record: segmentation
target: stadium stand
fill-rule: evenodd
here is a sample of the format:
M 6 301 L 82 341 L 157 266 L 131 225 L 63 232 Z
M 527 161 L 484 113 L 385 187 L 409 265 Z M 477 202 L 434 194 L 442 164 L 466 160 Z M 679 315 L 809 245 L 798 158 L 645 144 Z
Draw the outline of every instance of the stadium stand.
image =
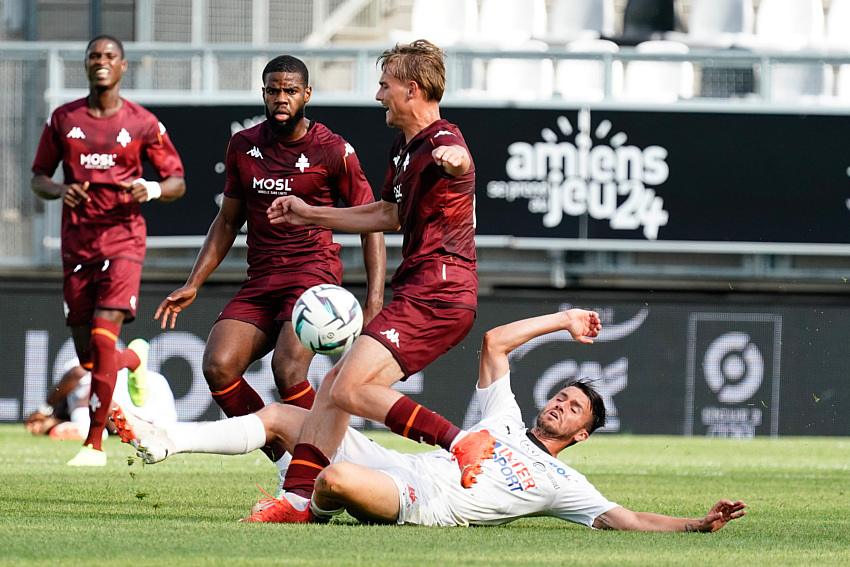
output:
M 630 100 L 636 100 L 660 102 L 672 102 L 693 97 L 694 93 L 694 72 L 692 62 L 660 61 L 631 61 L 626 65 L 623 98 Z M 655 54 L 688 54 L 689 48 L 685 43 L 669 40 L 650 40 L 639 43 L 635 48 L 638 53 Z
M 553 45 L 565 44 L 575 40 L 586 39 L 597 39 L 601 37 L 609 38 L 615 36 L 615 12 L 613 0 L 553 0 L 549 22 L 549 33 L 545 41 Z
M 606 65 L 600 59 L 562 59 L 557 62 L 556 73 L 556 90 L 564 99 L 580 101 L 600 101 L 606 98 Z M 567 44 L 566 49 L 569 53 L 594 54 L 614 54 L 619 51 L 619 47 L 615 42 L 605 39 L 577 39 Z M 623 72 L 622 62 L 614 60 L 611 64 L 610 86 L 607 92 L 612 96 L 616 97 L 622 92 Z

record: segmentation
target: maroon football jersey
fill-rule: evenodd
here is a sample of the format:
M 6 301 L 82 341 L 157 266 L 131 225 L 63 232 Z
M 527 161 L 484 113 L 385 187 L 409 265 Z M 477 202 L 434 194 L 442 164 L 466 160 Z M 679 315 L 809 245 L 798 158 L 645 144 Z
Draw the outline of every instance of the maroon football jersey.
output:
M 407 145 L 403 134 L 399 134 L 392 146 L 390 164 L 382 193 L 382 199 L 397 204 L 401 230 L 404 236 L 402 253 L 403 260 L 392 279 L 393 295 L 403 295 L 430 302 L 471 305 L 476 306 L 477 290 L 474 205 L 475 168 L 473 162 L 465 174 L 457 178 L 449 176 L 433 161 L 432 152 L 437 146 L 458 145 L 468 149 L 458 127 L 445 120 L 438 120 L 421 131 Z
M 85 98 L 58 107 L 52 114 L 43 131 L 32 168 L 33 174 L 53 175 L 60 161 L 63 165 L 64 184 L 91 182 L 88 191 L 91 200 L 73 208 L 62 206 L 62 256 L 65 263 L 88 263 L 116 257 L 126 257 L 143 261 L 145 253 L 146 226 L 137 203 L 117 184 L 121 181 L 132 181 L 142 176 L 144 157 L 149 160 L 162 178 L 184 175 L 182 163 L 163 126 L 153 114 L 140 106 L 124 99 L 118 112 L 108 118 L 96 118 L 89 113 Z
M 339 245 L 333 243 L 331 229 L 315 226 L 296 226 L 288 223 L 270 224 L 266 210 L 277 197 L 293 194 L 312 206 L 355 206 L 374 202 L 374 195 L 351 145 L 320 123 L 312 122 L 307 134 L 297 141 L 283 142 L 276 140 L 264 122 L 235 134 L 229 143 L 226 160 L 227 172 L 224 193 L 227 197 L 244 200 L 246 205 L 249 276 L 296 268 L 304 271 L 340 274 L 341 263 L 338 257 Z

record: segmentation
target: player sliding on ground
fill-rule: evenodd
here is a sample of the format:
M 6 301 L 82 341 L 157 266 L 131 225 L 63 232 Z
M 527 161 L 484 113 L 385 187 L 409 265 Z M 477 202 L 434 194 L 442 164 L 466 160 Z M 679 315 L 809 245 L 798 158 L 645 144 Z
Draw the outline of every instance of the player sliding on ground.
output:
M 441 449 L 412 456 L 385 449 L 349 427 L 340 447 L 331 457 L 331 464 L 318 475 L 309 509 L 298 519 L 303 522 L 323 522 L 344 509 L 362 522 L 452 526 L 504 524 L 523 517 L 549 516 L 601 529 L 652 531 L 715 531 L 744 514 L 745 503 L 719 500 L 702 519 L 688 519 L 630 511 L 604 498 L 582 475 L 555 458 L 561 450 L 586 438 L 605 423 L 605 403 L 589 382 L 571 381 L 544 405 L 532 429 L 526 429 L 510 386 L 509 353 L 529 340 L 548 333 L 565 330 L 577 341 L 590 344 L 602 328 L 597 313 L 576 309 L 561 312 L 511 323 L 489 331 L 483 341 L 476 394 L 482 410 L 482 420 L 469 431 L 489 429 L 496 440 L 495 458 L 483 462 L 484 473 L 470 489 L 463 489 L 458 482 L 459 472 L 448 451 Z M 277 438 L 290 449 L 308 412 L 299 408 L 274 403 L 253 414 L 212 423 L 188 433 L 155 429 L 119 411 L 113 416 L 122 439 L 133 444 L 148 463 L 156 463 L 178 452 L 237 454 L 250 452 Z M 242 521 L 259 522 L 291 521 L 287 506 L 280 506 L 281 500 L 267 499 L 255 506 L 256 512 Z

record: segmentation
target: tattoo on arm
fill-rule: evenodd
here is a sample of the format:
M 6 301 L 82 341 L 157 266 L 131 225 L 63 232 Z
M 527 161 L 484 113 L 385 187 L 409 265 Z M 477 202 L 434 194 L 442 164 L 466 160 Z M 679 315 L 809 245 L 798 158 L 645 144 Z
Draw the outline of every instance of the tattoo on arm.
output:
M 696 527 L 693 523 L 687 523 L 686 522 L 684 531 L 689 533 L 698 531 Z
M 615 528 L 611 526 L 607 517 L 605 513 L 597 516 L 596 521 L 600 524 L 597 529 L 610 530 L 614 530 Z

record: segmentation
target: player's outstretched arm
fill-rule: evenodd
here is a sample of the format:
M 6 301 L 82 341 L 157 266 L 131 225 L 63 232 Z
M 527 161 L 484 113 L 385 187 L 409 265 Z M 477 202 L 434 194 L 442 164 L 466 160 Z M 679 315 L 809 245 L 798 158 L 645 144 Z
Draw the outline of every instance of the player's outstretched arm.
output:
M 271 224 L 289 223 L 296 225 L 316 225 L 352 233 L 365 233 L 394 231 L 400 228 L 397 204 L 383 201 L 347 208 L 340 208 L 321 206 L 310 206 L 298 197 L 290 196 L 276 198 L 267 211 Z
M 601 320 L 596 312 L 579 309 L 571 309 L 565 311 L 518 321 L 498 327 L 487 332 L 484 337 L 481 352 L 478 387 L 485 388 L 509 372 L 508 354 L 516 348 L 534 338 L 553 332 L 567 330 L 576 341 L 591 344 L 602 328 Z
M 443 168 L 445 172 L 454 177 L 462 176 L 469 168 L 471 164 L 471 159 L 468 152 L 463 146 L 456 145 L 450 146 L 439 146 L 432 151 L 432 157 L 437 165 Z
M 602 514 L 594 520 L 593 527 L 600 529 L 661 532 L 668 531 L 697 532 L 713 532 L 722 528 L 730 521 L 744 516 L 746 505 L 741 501 L 734 502 L 723 499 L 714 505 L 704 518 L 696 519 L 677 518 L 658 514 L 642 512 L 635 512 L 619 506 Z

